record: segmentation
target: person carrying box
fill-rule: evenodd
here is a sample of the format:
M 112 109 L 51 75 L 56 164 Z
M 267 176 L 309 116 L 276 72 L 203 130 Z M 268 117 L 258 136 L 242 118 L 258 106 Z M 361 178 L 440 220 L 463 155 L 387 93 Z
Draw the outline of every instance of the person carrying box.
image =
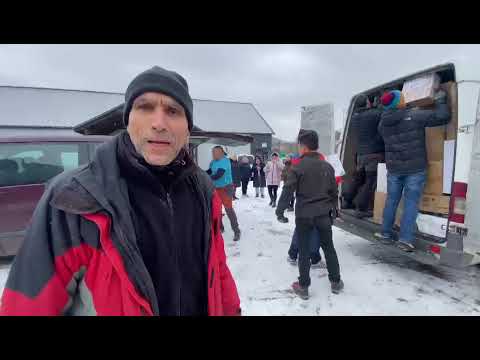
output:
M 396 212 L 403 193 L 404 197 L 404 207 L 400 227 L 398 247 L 403 250 L 409 252 L 414 251 L 414 234 L 419 203 L 423 192 L 427 176 L 426 169 L 428 164 L 427 159 L 425 137 L 425 127 L 433 127 L 447 124 L 450 118 L 450 110 L 447 104 L 445 96 L 436 96 L 434 109 L 429 110 L 407 107 L 402 92 L 394 90 L 384 94 L 381 99 L 385 111 L 382 115 L 378 130 L 384 140 L 385 146 L 386 167 L 388 172 L 387 183 L 387 197 L 383 214 L 382 232 L 374 235 L 385 244 L 394 244 L 392 229 L 395 219 Z

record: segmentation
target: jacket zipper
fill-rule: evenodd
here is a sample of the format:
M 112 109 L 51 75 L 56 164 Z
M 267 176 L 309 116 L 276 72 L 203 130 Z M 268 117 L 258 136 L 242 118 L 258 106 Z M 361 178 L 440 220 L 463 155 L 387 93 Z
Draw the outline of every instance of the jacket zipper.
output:
M 172 235 L 175 252 L 175 261 L 178 279 L 178 297 L 177 312 L 177 316 L 181 316 L 181 291 L 182 285 L 181 280 L 181 275 L 179 263 L 179 252 L 180 248 L 175 240 L 175 230 L 173 225 L 174 219 L 174 213 L 173 206 L 170 194 L 167 190 L 166 193 L 166 197 L 169 210 L 170 214 L 170 223 L 171 235 Z

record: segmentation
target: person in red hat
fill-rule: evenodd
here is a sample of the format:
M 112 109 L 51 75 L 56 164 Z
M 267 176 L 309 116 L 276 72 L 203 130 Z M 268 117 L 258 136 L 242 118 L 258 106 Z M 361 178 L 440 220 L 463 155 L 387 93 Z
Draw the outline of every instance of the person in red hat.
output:
M 399 248 L 405 251 L 410 252 L 414 250 L 415 232 L 419 201 L 422 195 L 427 176 L 427 160 L 425 140 L 425 127 L 433 127 L 447 124 L 450 118 L 450 111 L 445 97 L 435 97 L 435 108 L 431 110 L 412 108 L 407 107 L 402 93 L 396 89 L 384 94 L 381 99 L 385 111 L 382 115 L 379 127 L 379 132 L 383 138 L 385 145 L 386 166 L 388 171 L 387 180 L 387 197 L 383 214 L 382 232 L 374 235 L 385 244 L 392 244 L 396 243 Z M 398 241 L 394 241 L 392 230 L 396 212 L 403 194 L 404 200 L 404 208 L 401 221 Z

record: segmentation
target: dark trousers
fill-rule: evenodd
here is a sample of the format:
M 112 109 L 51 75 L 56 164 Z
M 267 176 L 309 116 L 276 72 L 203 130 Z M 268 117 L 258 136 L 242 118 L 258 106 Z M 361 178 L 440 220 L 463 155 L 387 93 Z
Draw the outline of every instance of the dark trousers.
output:
M 268 188 L 269 196 L 272 202 L 277 200 L 277 195 L 278 185 L 269 185 Z
M 321 262 L 320 247 L 320 241 L 318 231 L 315 227 L 310 235 L 310 255 L 311 263 L 314 264 Z M 298 247 L 298 232 L 295 228 L 292 238 L 291 244 L 289 249 L 288 254 L 291 259 L 297 259 L 299 250 Z
M 249 180 L 242 180 L 241 182 L 242 190 L 242 194 L 245 195 L 247 194 L 247 192 Z
M 295 198 L 296 197 L 293 197 L 289 204 L 289 207 L 293 209 L 294 208 Z
M 298 262 L 299 270 L 299 282 L 302 287 L 309 287 L 311 283 L 310 274 L 310 254 L 311 250 L 310 237 L 314 228 L 316 228 L 319 234 L 320 244 L 324 254 L 327 267 L 329 280 L 332 282 L 336 282 L 340 281 L 340 270 L 337 255 L 333 244 L 332 231 L 332 224 L 333 222 L 330 216 L 324 216 L 311 219 L 306 219 L 296 218 L 296 228 L 298 232 L 299 239 L 299 258 Z
M 380 154 L 371 154 L 360 156 L 358 158 L 358 165 L 351 182 L 343 186 L 342 196 L 347 201 L 354 204 L 357 209 L 361 211 L 367 211 L 373 209 L 374 194 L 376 190 L 377 180 L 377 168 L 379 163 L 384 161 L 384 153 Z

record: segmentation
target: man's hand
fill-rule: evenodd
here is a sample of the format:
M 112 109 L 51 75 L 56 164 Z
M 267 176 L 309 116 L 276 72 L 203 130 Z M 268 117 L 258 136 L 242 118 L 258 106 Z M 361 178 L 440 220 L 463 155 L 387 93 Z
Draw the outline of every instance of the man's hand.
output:
M 288 218 L 287 218 L 282 214 L 278 215 L 277 213 L 277 220 L 281 223 L 287 223 L 289 222 Z

